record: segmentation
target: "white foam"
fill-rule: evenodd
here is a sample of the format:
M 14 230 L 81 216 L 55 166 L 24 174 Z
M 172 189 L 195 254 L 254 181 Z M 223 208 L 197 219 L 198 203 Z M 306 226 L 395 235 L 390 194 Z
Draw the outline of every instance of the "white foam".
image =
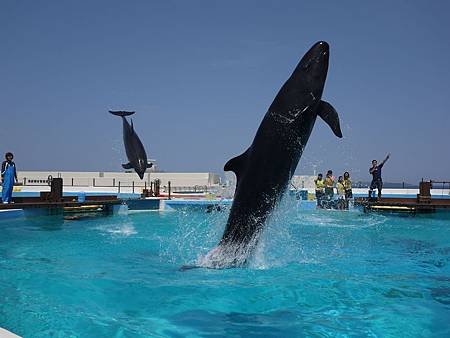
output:
M 137 234 L 137 232 L 134 227 L 135 226 L 128 224 L 124 224 L 126 225 L 123 225 L 118 228 L 110 229 L 106 229 L 107 232 L 118 235 L 122 235 L 126 237 L 136 234 Z

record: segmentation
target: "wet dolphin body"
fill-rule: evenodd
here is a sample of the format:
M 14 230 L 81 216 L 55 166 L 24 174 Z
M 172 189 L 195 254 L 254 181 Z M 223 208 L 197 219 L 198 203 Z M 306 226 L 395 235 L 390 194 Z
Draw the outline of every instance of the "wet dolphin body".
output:
M 223 170 L 235 172 L 237 179 L 236 190 L 232 206 L 223 236 L 218 246 L 209 252 L 200 262 L 201 266 L 217 268 L 240 266 L 246 263 L 257 243 L 266 220 L 286 190 L 309 138 L 318 115 L 329 125 L 336 136 L 342 137 L 338 115 L 335 109 L 328 103 L 321 100 L 328 69 L 329 53 L 329 45 L 323 41 L 315 44 L 303 57 L 290 77 L 280 90 L 267 112 L 250 147 L 242 154 L 228 161 Z
M 109 111 L 111 114 L 122 117 L 123 123 L 123 139 L 127 157 L 129 162 L 126 164 L 122 164 L 123 169 L 129 169 L 133 168 L 140 178 L 143 179 L 146 169 L 152 167 L 152 164 L 147 162 L 147 155 L 142 143 L 139 138 L 134 129 L 132 119 L 131 122 L 131 126 L 127 121 L 126 117 L 134 114 L 136 112 L 118 111 Z

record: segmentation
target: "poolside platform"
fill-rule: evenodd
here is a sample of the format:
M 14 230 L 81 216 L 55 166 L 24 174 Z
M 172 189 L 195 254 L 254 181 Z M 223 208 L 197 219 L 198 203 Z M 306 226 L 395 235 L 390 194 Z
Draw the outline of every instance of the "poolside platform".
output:
M 131 212 L 138 211 L 158 211 L 161 207 L 161 200 L 168 198 L 163 196 L 153 197 L 148 197 L 142 196 L 139 198 L 119 198 L 117 194 L 93 195 L 80 192 L 76 194 L 63 195 L 63 182 L 62 178 L 56 178 L 51 181 L 51 191 L 41 191 L 38 196 L 14 196 L 11 204 L 0 204 L 0 219 L 6 219 L 22 217 L 53 215 L 64 215 L 64 219 L 73 220 L 83 217 L 91 217 L 97 215 L 106 215 L 126 210 Z
M 372 211 L 406 213 L 433 213 L 437 211 L 442 211 L 446 210 L 450 212 L 450 199 L 433 199 L 427 203 L 414 198 L 391 198 L 387 197 L 380 200 L 370 200 L 367 198 L 355 198 L 355 206 L 362 207 L 365 212 Z
M 391 197 L 383 197 L 379 200 L 375 198 L 361 197 L 355 199 L 355 205 L 363 208 L 364 212 L 373 211 L 396 213 L 423 214 L 427 214 L 434 213 L 438 211 L 450 211 L 450 199 L 446 198 L 438 198 L 432 197 L 431 192 L 433 181 L 429 181 L 427 182 L 423 181 L 419 183 L 419 192 L 415 198 Z
M 33 197 L 14 197 L 12 203 L 4 204 L 0 204 L 0 214 L 1 218 L 5 218 L 24 215 L 53 215 L 58 214 L 91 213 L 95 212 L 112 213 L 116 207 L 121 205 L 123 202 L 114 195 L 92 196 L 86 196 L 84 193 L 77 196 L 63 196 L 63 183 L 61 178 L 55 178 L 51 183 L 51 192 L 46 191 L 41 192 L 39 196 Z
M 414 198 L 388 197 L 383 197 L 379 200 L 375 198 L 361 197 L 355 199 L 355 206 L 362 207 L 365 212 L 372 211 L 396 213 L 407 213 L 411 214 L 422 213 L 433 213 L 443 211 L 450 211 L 450 198 L 436 198 L 431 196 L 432 181 L 426 182 L 423 181 L 419 183 L 419 194 Z
M 0 211 L 9 210 L 39 209 L 56 210 L 60 209 L 65 212 L 75 212 L 90 211 L 102 209 L 102 211 L 106 211 L 115 205 L 119 205 L 123 202 L 114 196 L 88 196 L 82 203 L 75 198 L 71 197 L 65 197 L 58 201 L 43 200 L 38 197 L 34 197 L 18 198 L 12 201 L 15 203 L 5 204 L 0 204 Z

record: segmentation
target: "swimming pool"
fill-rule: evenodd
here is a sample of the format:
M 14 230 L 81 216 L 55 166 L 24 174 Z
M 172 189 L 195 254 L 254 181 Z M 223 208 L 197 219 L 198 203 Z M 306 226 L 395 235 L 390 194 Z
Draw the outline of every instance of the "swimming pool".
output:
M 179 266 L 191 263 L 214 247 L 222 235 L 227 216 L 226 212 L 189 211 L 140 213 L 67 221 L 54 217 L 6 220 L 0 222 L 0 326 L 26 337 L 183 337 L 209 336 L 246 337 L 339 336 L 449 336 L 450 300 L 450 230 L 448 218 L 405 217 L 364 214 L 354 211 L 300 210 L 285 203 L 273 217 L 248 268 L 219 270 L 199 269 L 180 272 Z

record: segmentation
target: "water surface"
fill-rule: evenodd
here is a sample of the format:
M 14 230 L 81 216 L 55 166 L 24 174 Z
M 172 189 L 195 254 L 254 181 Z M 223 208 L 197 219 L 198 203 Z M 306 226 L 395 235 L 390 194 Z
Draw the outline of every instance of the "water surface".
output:
M 180 265 L 193 263 L 218 243 L 228 214 L 185 211 L 161 213 L 157 212 L 84 219 L 77 221 L 64 221 L 56 217 L 46 217 L 24 220 L 6 220 L 0 222 L 0 326 L 26 337 L 257 337 L 340 336 L 405 337 L 450 337 L 450 223 L 449 218 L 407 217 L 367 215 L 354 211 L 298 211 L 295 206 L 287 204 L 273 217 L 248 268 L 219 270 L 199 269 L 180 272 Z

